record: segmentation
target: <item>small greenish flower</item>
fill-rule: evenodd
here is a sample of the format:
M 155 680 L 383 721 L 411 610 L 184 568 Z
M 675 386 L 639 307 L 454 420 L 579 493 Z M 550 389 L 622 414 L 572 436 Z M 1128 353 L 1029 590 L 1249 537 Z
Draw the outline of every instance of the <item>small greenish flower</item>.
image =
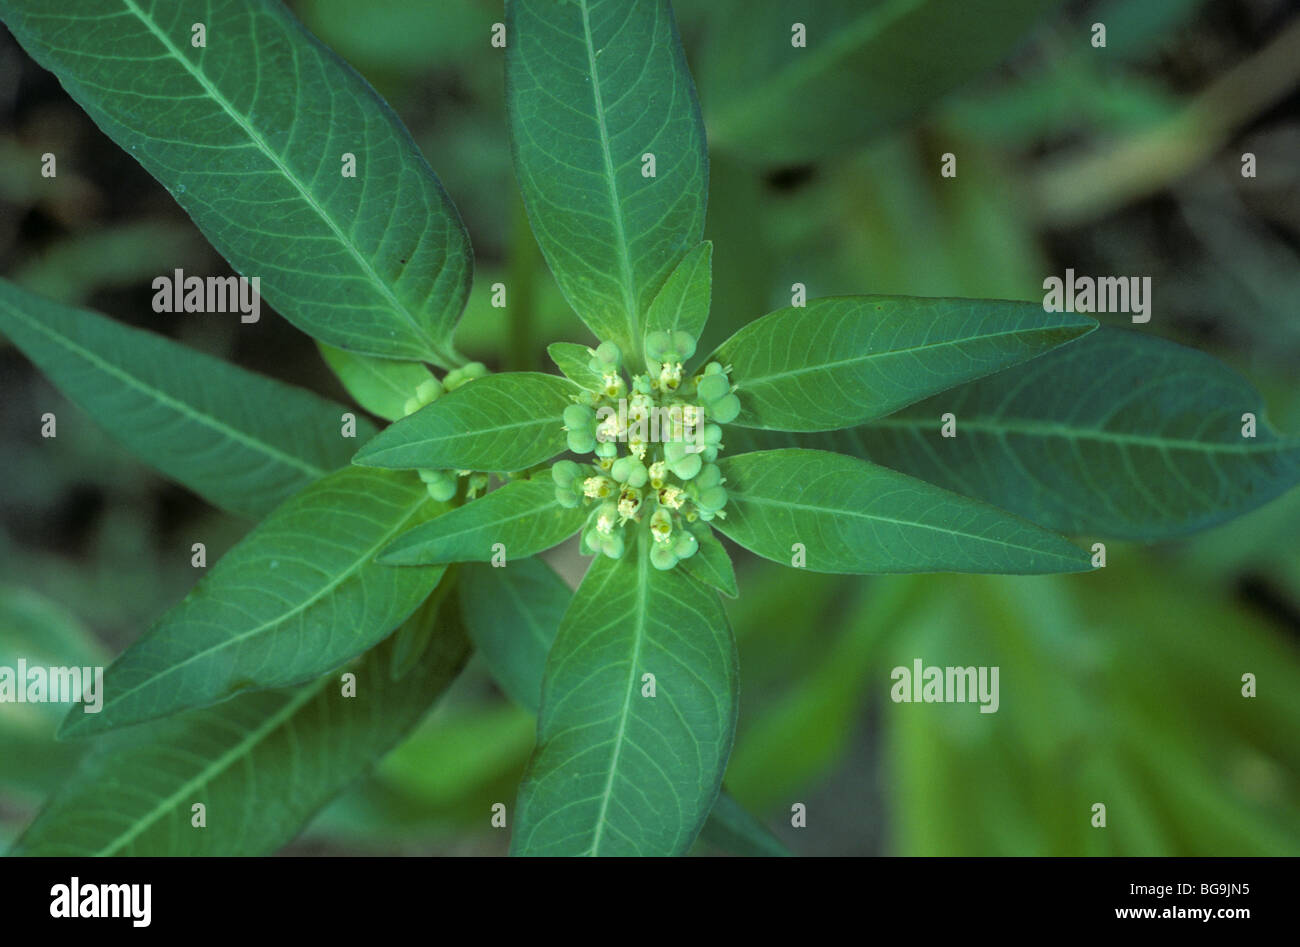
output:
M 682 364 L 695 354 L 696 341 L 684 332 L 651 332 L 646 339 L 647 374 L 631 374 L 630 383 L 621 375 L 623 355 L 616 345 L 605 341 L 590 351 L 589 367 L 600 376 L 562 412 L 568 447 L 586 462 L 562 461 L 552 467 L 557 503 L 569 509 L 588 507 L 591 512 L 582 534 L 582 551 L 617 558 L 627 549 L 628 530 L 647 530 L 652 538 L 651 555 L 656 568 L 667 569 L 697 553 L 700 541 L 687 524 L 704 524 L 723 513 L 727 497 L 716 460 L 723 446 L 720 418 L 735 416 L 739 409 L 726 368 L 712 361 L 697 375 L 685 375 Z
M 644 464 L 637 458 L 633 456 L 624 456 L 615 460 L 610 472 L 614 480 L 635 488 L 643 487 L 648 478 L 648 473 Z

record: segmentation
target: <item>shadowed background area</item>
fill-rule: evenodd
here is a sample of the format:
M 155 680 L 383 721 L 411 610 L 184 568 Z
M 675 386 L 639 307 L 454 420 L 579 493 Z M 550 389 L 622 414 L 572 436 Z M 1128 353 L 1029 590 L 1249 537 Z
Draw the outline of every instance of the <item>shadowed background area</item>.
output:
M 760 315 L 788 304 L 792 283 L 805 283 L 809 297 L 857 293 L 1042 299 L 1044 277 L 1065 273 L 1152 277 L 1153 319 L 1140 330 L 1200 348 L 1241 371 L 1262 391 L 1279 430 L 1300 433 L 1300 160 L 1300 16 L 1286 0 L 914 3 L 921 13 L 884 26 L 870 17 L 892 4 L 844 0 L 679 0 L 674 4 L 702 101 L 712 154 L 707 236 L 715 242 L 713 308 L 701 352 Z M 1193 538 L 1148 545 L 1108 543 L 1108 567 L 1090 575 L 1035 577 L 839 577 L 797 572 L 735 550 L 742 598 L 727 603 L 742 655 L 741 717 L 726 786 L 798 854 L 1300 854 L 1300 490 Z M 193 585 L 190 544 L 203 541 L 211 563 L 250 528 L 140 465 L 66 400 L 10 344 L 0 340 L 0 662 L 105 663 Z M 156 275 L 231 273 L 164 189 L 110 140 L 0 28 L 0 273 L 39 294 L 106 313 L 262 373 L 347 401 L 310 339 L 267 308 L 254 326 L 231 314 L 155 314 L 149 306 Z M 548 274 L 525 221 L 511 169 L 500 52 L 488 43 L 502 4 L 475 0 L 303 0 L 290 5 L 310 29 L 371 81 L 407 124 L 464 217 L 476 251 L 475 285 L 457 337 L 461 350 L 495 368 L 548 370 L 546 342 L 591 340 Z M 371 775 L 324 810 L 289 852 L 502 854 L 508 840 L 488 826 L 492 803 L 509 803 L 533 742 L 534 722 L 474 662 L 422 727 Z M 52 740 L 60 707 L 0 704 L 0 846 L 15 838 L 85 748 Z M 969 704 L 893 704 L 890 671 L 919 657 L 930 665 L 1000 666 L 1000 710 L 986 716 Z M 835 35 L 831 56 L 812 43 L 797 76 L 776 69 L 797 19 L 815 36 Z M 583 567 L 571 542 L 548 557 L 572 585 Z M 509 283 L 512 319 L 488 303 L 491 283 Z M 42 413 L 58 415 L 59 437 L 40 438 Z M 40 176 L 43 153 L 58 155 L 58 178 Z M 1258 698 L 1241 697 L 1241 674 L 1258 676 Z M 807 828 L 790 828 L 792 804 L 807 805 Z M 1089 825 L 1096 802 L 1107 805 L 1107 828 Z M 943 154 L 956 155 L 957 177 L 940 177 Z M 1106 24 L 1106 48 L 1091 45 L 1093 23 Z M 1256 177 L 1242 177 L 1242 154 L 1255 155 Z

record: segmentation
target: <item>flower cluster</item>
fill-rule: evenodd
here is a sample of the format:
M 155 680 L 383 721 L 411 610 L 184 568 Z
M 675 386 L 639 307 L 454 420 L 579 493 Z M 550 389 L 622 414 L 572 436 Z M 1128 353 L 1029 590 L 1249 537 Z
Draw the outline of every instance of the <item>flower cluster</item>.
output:
M 419 385 L 413 396 L 406 401 L 403 407 L 404 415 L 410 415 L 436 400 L 443 394 L 486 374 L 486 366 L 479 362 L 471 362 L 462 367 L 449 371 L 440 383 L 436 378 L 431 377 Z M 422 469 L 417 471 L 422 481 L 426 484 L 429 495 L 436 501 L 445 502 L 450 500 L 457 494 L 459 477 L 468 477 L 466 496 L 471 499 L 488 486 L 488 474 L 464 470 L 440 470 Z
M 741 410 L 724 366 L 712 361 L 693 377 L 683 377 L 683 363 L 694 354 L 696 343 L 686 332 L 652 332 L 646 338 L 647 372 L 624 379 L 622 352 L 609 340 L 590 350 L 589 369 L 599 378 L 562 415 L 569 449 L 579 455 L 593 455 L 582 463 L 564 459 L 551 467 L 558 502 L 567 508 L 588 507 L 592 510 L 582 533 L 583 550 L 618 558 L 624 554 L 626 529 L 644 526 L 652 538 L 650 560 L 657 569 L 668 569 L 697 552 L 696 530 L 723 513 L 727 498 L 720 469 L 714 462 L 723 446 L 721 424 L 733 420 Z

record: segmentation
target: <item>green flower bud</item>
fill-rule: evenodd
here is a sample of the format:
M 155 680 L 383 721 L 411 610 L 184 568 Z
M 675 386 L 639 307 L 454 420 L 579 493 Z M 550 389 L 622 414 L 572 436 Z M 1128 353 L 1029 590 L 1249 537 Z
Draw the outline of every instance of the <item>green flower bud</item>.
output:
M 432 402 L 442 395 L 444 390 L 442 384 L 435 378 L 431 377 L 423 382 L 415 389 L 415 396 L 422 405 L 427 404 Z
M 663 362 L 668 360 L 667 354 L 672 347 L 672 339 L 668 332 L 658 330 L 648 333 L 645 337 L 645 351 L 648 361 Z
M 672 568 L 677 564 L 678 558 L 667 546 L 659 544 L 655 544 L 650 553 L 650 560 L 652 565 L 657 569 L 661 571 L 666 571 Z
M 669 468 L 682 480 L 690 480 L 698 474 L 702 467 L 703 462 L 701 456 L 697 453 L 690 453 L 669 464 Z
M 643 463 L 634 456 L 624 456 L 615 460 L 610 472 L 613 478 L 632 487 L 640 487 L 644 485 L 648 477 L 648 473 Z
M 722 482 L 721 469 L 714 464 L 708 463 L 703 466 L 701 470 L 694 479 L 694 483 L 697 489 L 701 490 L 718 485 Z
M 729 382 L 725 375 L 719 374 L 706 374 L 697 385 L 697 394 L 699 399 L 707 403 L 715 402 L 729 394 L 731 387 Z
M 597 456 L 603 458 L 614 458 L 618 456 L 618 446 L 616 441 L 612 440 L 608 440 L 596 443 L 594 450 Z
M 741 407 L 740 402 L 736 395 L 733 393 L 728 395 L 710 405 L 708 413 L 713 420 L 723 424 L 731 422 L 739 415 Z
M 574 430 L 569 430 L 566 435 L 567 447 L 576 454 L 583 454 L 590 453 L 596 445 L 594 432 Z
M 726 490 L 721 486 L 712 486 L 700 491 L 696 502 L 701 512 L 715 512 L 725 507 L 728 497 Z
M 555 483 L 560 486 L 569 486 L 582 473 L 582 468 L 575 462 L 568 460 L 562 460 L 551 466 L 551 474 Z
M 566 407 L 563 412 L 564 426 L 570 431 L 595 432 L 596 422 L 595 412 L 589 407 L 581 404 L 573 404 Z
M 428 470 L 420 470 L 419 475 L 421 480 L 425 482 L 429 496 L 436 501 L 441 502 L 449 501 L 455 496 L 458 486 L 457 478 L 452 474 L 446 471 Z
M 698 550 L 698 540 L 691 532 L 683 530 L 678 533 L 672 544 L 672 551 L 678 559 L 687 559 L 693 556 Z
M 556 501 L 561 506 L 568 509 L 577 508 L 581 503 L 581 498 L 575 491 L 572 485 L 567 486 L 556 486 L 555 491 Z
M 697 341 L 688 333 L 682 330 L 677 330 L 672 333 L 672 349 L 675 356 L 674 361 L 684 361 L 688 359 L 695 353 Z
M 602 535 L 600 541 L 600 551 L 609 558 L 614 559 L 618 559 L 622 557 L 625 549 L 623 537 L 621 531 L 606 535 Z

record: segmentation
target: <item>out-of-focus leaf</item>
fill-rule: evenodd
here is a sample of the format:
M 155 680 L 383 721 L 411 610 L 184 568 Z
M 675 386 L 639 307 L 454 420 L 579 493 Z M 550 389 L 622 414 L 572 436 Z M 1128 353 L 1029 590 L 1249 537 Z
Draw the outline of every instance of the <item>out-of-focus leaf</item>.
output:
M 244 690 L 287 686 L 309 680 L 374 645 L 410 616 L 438 582 L 443 567 L 396 568 L 377 564 L 374 557 L 397 533 L 446 509 L 430 499 L 423 485 L 410 475 L 350 467 L 330 475 L 285 502 L 226 555 L 180 604 L 163 616 L 148 634 L 125 651 L 105 672 L 105 700 L 98 714 L 75 708 L 65 721 L 60 735 L 83 736 L 222 701 Z
M 62 788 L 9 853 L 17 855 L 249 855 L 270 852 L 292 839 L 324 803 L 366 770 L 409 730 L 458 673 L 468 653 L 468 644 L 453 608 L 414 671 L 395 683 L 389 676 L 392 640 L 372 650 L 346 669 L 356 677 L 356 696 L 344 696 L 340 673 L 332 673 L 297 688 L 245 694 L 216 707 L 194 711 L 110 737 L 98 748 L 80 773 Z M 193 805 L 205 806 L 206 828 L 192 827 Z
M 823 0 L 794 9 L 779 0 L 727 0 L 719 5 L 698 76 L 713 145 L 755 161 L 793 163 L 812 160 L 832 150 L 864 141 L 914 114 L 997 63 L 1021 41 L 1057 0 L 1002 0 L 974 5 L 963 0 Z M 804 27 L 807 45 L 795 46 L 796 26 Z
M 295 492 L 347 462 L 356 442 L 342 437 L 344 408 L 309 392 L 239 368 L 224 361 L 88 311 L 69 308 L 32 295 L 0 279 L 0 328 L 62 391 L 136 455 L 223 509 L 249 516 L 262 516 Z M 356 434 L 363 440 L 375 431 L 366 419 L 356 418 Z

